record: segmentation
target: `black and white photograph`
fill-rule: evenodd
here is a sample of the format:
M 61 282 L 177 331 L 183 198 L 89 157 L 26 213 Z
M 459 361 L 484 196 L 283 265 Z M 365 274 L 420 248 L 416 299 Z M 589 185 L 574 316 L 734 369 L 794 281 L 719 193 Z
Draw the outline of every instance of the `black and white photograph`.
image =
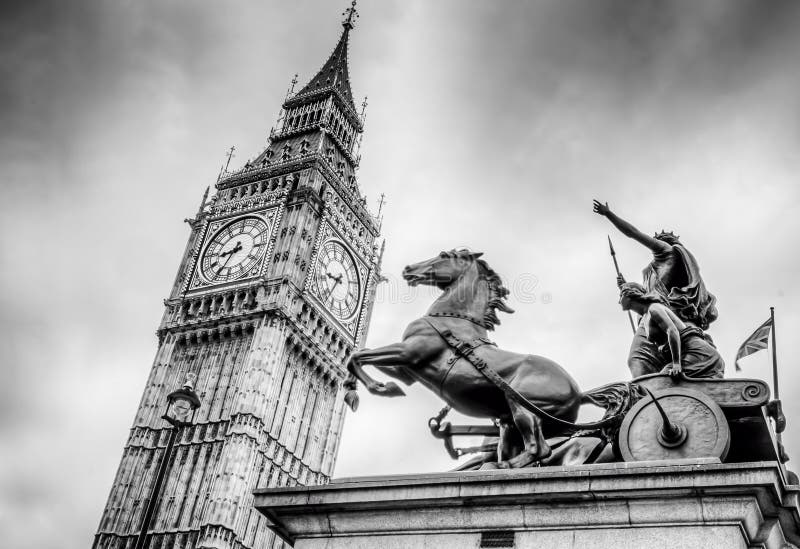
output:
M 0 265 L 3 380 L 0 393 L 0 546 L 12 549 L 453 549 L 490 547 L 576 549 L 788 549 L 800 547 L 800 226 L 800 2 L 789 0 L 106 0 L 10 0 L 0 6 Z

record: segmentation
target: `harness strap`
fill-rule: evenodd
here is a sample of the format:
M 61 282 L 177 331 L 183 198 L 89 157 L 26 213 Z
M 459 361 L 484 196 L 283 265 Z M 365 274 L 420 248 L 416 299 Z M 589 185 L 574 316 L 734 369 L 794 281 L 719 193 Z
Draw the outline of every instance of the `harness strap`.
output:
M 496 344 L 487 338 L 477 338 L 469 342 L 460 342 L 460 351 L 454 351 L 452 355 L 447 360 L 447 369 L 439 384 L 439 395 L 443 397 L 444 386 L 450 373 L 457 362 L 464 353 L 470 353 L 477 348 L 484 345 L 489 345 L 496 346 Z
M 433 312 L 435 313 L 430 313 L 426 316 L 437 317 L 447 317 L 456 318 L 460 319 L 467 320 L 483 328 L 487 328 L 484 322 L 475 318 L 470 315 L 461 313 L 449 312 Z
M 506 382 L 503 378 L 482 359 L 474 355 L 474 349 L 482 345 L 473 346 L 470 342 L 465 342 L 456 336 L 448 329 L 440 330 L 429 319 L 424 320 L 436 331 L 454 352 L 453 365 L 459 358 L 463 358 L 479 371 L 482 375 L 497 387 L 509 398 L 513 400 L 529 411 L 547 420 L 573 428 L 584 429 L 593 429 L 603 427 L 619 420 L 616 415 L 594 422 L 582 424 L 573 423 L 554 416 L 545 411 L 529 400 Z
M 460 357 L 472 353 L 477 348 L 484 345 L 489 345 L 496 346 L 496 344 L 487 338 L 476 338 L 471 341 L 467 342 L 459 340 L 458 346 L 453 346 L 454 354 L 447 360 L 448 365 L 453 365 Z M 450 344 L 449 340 L 447 344 Z

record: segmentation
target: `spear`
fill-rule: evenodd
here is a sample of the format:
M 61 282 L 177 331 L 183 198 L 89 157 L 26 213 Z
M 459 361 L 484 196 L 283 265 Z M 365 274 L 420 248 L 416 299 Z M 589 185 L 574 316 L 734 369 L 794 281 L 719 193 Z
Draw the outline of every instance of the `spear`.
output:
M 618 278 L 622 276 L 617 262 L 616 255 L 610 236 L 607 235 L 610 252 L 614 265 L 616 273 Z M 632 317 L 631 312 L 627 311 L 628 318 L 633 332 L 636 333 L 636 329 Z

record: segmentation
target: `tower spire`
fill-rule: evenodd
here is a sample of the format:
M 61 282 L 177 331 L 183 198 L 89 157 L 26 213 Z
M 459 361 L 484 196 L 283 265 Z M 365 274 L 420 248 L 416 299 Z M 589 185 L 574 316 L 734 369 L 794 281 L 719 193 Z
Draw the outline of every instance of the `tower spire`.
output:
M 299 98 L 329 89 L 333 90 L 339 93 L 353 113 L 357 113 L 350 84 L 348 65 L 348 44 L 350 31 L 354 28 L 356 20 L 359 16 L 355 6 L 357 1 L 353 0 L 350 6 L 342 14 L 343 18 L 342 25 L 344 29 L 337 44 L 329 58 L 315 76 L 294 97 Z
M 356 7 L 356 0 L 353 0 L 350 7 L 345 10 L 342 14 L 345 18 L 342 23 L 343 27 L 347 30 L 353 29 L 355 21 L 359 16 Z

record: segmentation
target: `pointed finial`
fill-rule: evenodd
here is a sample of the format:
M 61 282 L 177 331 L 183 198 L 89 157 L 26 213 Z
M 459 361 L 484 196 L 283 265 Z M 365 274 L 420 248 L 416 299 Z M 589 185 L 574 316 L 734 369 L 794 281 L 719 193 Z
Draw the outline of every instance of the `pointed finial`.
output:
M 355 23 L 355 19 L 358 19 L 359 15 L 356 9 L 356 0 L 353 0 L 350 7 L 345 10 L 342 14 L 345 18 L 341 24 L 348 30 L 353 28 Z
M 230 162 L 233 156 L 234 156 L 235 146 L 232 146 L 228 152 L 227 155 L 227 160 L 225 165 L 224 172 L 227 172 L 229 167 Z
M 288 91 L 287 91 L 285 99 L 288 99 L 290 95 L 295 92 L 294 91 L 295 87 L 298 81 L 298 76 L 300 76 L 296 73 L 291 81 L 291 85 Z
M 201 215 L 206 205 L 208 196 L 210 190 L 210 186 L 207 186 L 207 187 L 203 195 L 200 206 L 197 213 L 197 217 Z
M 361 117 L 363 120 L 365 113 L 365 111 L 368 104 L 368 98 L 369 97 L 365 96 L 363 101 L 361 105 L 362 108 L 361 113 Z
M 380 217 L 384 206 L 386 204 L 385 195 L 384 193 L 381 193 L 379 203 L 378 213 L 378 217 Z

